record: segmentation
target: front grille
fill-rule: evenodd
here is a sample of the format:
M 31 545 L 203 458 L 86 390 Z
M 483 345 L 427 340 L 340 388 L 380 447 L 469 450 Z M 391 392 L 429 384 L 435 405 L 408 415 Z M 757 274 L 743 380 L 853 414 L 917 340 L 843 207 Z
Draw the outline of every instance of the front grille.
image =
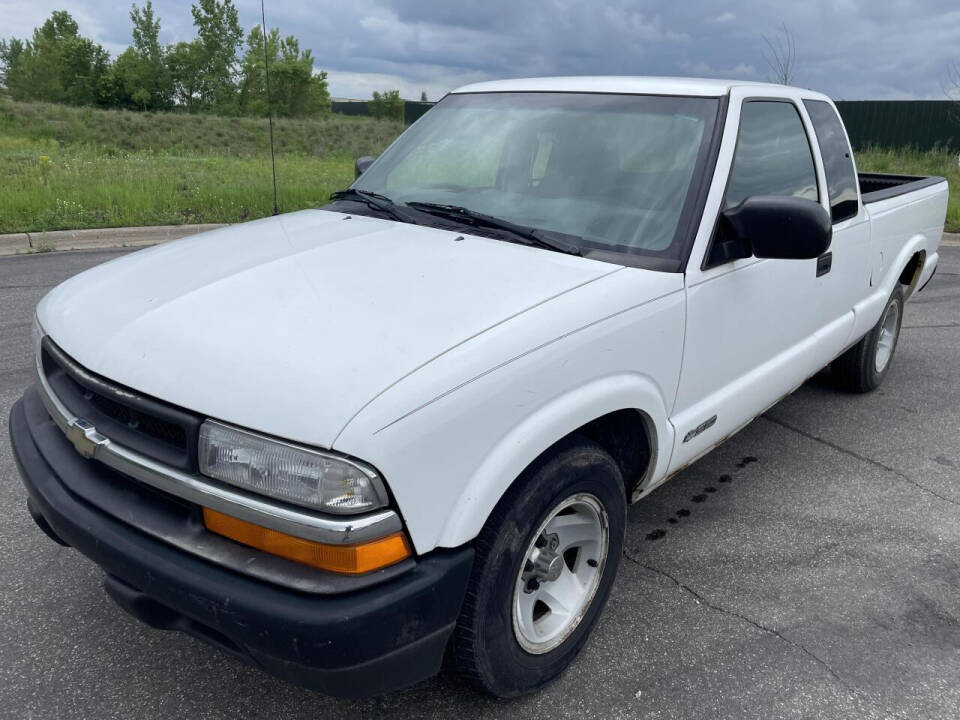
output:
M 196 472 L 196 447 L 201 417 L 110 381 L 83 368 L 46 337 L 41 344 L 41 367 L 53 391 L 64 405 L 77 416 L 91 423 L 105 436 L 154 459 L 180 469 L 192 472 Z
M 129 428 L 145 434 L 175 447 L 186 449 L 187 445 L 186 434 L 184 428 L 176 424 L 162 420 L 134 409 L 105 396 L 87 391 L 84 396 L 92 405 L 108 416 L 119 422 L 126 424 Z

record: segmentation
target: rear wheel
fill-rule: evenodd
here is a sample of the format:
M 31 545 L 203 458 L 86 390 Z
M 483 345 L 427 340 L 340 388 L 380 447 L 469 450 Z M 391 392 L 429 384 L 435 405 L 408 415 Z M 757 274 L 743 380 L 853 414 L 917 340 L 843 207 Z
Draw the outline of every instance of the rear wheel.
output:
M 890 297 L 878 323 L 866 336 L 832 363 L 831 369 L 839 387 L 850 392 L 864 393 L 876 389 L 883 381 L 890 367 L 899 336 L 903 314 L 903 288 L 899 283 Z
M 604 450 L 590 440 L 579 438 L 562 443 L 528 469 L 498 504 L 477 539 L 474 570 L 452 642 L 453 657 L 460 672 L 479 689 L 500 697 L 514 696 L 535 689 L 558 675 L 571 663 L 585 643 L 607 599 L 622 553 L 626 511 L 626 501 L 622 477 L 616 463 Z

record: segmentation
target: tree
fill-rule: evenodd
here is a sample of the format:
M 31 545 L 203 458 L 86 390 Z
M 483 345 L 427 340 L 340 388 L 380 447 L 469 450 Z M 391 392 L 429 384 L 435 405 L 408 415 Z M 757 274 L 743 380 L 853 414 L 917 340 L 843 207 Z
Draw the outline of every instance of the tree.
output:
M 267 86 L 263 48 L 270 66 L 271 98 L 276 114 L 283 116 L 306 116 L 330 111 L 326 72 L 315 72 L 312 51 L 301 48 L 294 36 L 281 37 L 279 29 L 272 30 L 265 42 L 260 27 L 252 29 L 247 39 L 247 50 L 241 62 L 239 52 L 244 38 L 234 0 L 197 0 L 191 10 L 198 36 L 194 40 L 165 46 L 160 44 L 160 21 L 150 0 L 142 6 L 133 3 L 129 15 L 132 25 L 132 44 L 112 62 L 105 49 L 80 35 L 77 23 L 67 11 L 55 11 L 33 34 L 32 39 L 0 39 L 0 89 L 16 100 L 34 100 L 146 110 L 165 109 L 174 105 L 193 111 L 263 115 L 267 114 Z
M 960 124 L 960 63 L 953 62 L 948 65 L 943 90 L 946 98 L 952 102 L 950 110 L 950 114 L 955 123 Z M 0 48 L 0 58 L 2 58 L 2 48 Z
M 126 108 L 143 110 L 153 106 L 151 90 L 152 82 L 152 76 L 150 64 L 134 47 L 129 47 L 117 57 L 112 69 L 113 88 L 113 105 Z
M 944 85 L 944 92 L 948 99 L 960 102 L 960 62 L 953 62 L 948 66 L 946 76 L 946 81 Z M 2 58 L 2 46 L 0 46 L 0 58 Z
M 171 105 L 173 92 L 173 81 L 165 59 L 165 52 L 159 41 L 160 21 L 154 14 L 151 0 L 147 0 L 146 5 L 141 9 L 136 4 L 132 5 L 130 16 L 132 23 L 133 49 L 146 69 L 146 76 L 138 87 L 131 91 L 131 97 L 136 90 L 144 90 L 139 95 L 141 102 L 145 93 L 147 98 L 146 106 L 152 109 L 163 109 Z
M 428 102 L 428 98 L 427 93 L 424 89 L 421 92 L 420 102 Z
M 309 116 L 327 112 L 330 108 L 326 77 L 326 72 L 314 73 L 312 52 L 308 49 L 301 52 L 297 39 L 291 36 L 281 38 L 279 28 L 270 29 L 266 45 L 266 56 L 269 62 L 270 81 L 269 85 L 274 114 L 282 117 Z M 259 26 L 255 26 L 248 35 L 246 52 L 242 65 L 239 108 L 242 114 L 266 116 L 268 111 L 268 103 L 263 34 Z
M 65 11 L 54 11 L 40 28 L 35 29 L 31 40 L 23 41 L 13 39 L 4 42 L 0 51 L 3 61 L 4 81 L 11 96 L 15 99 L 60 102 L 78 105 L 98 103 L 100 83 L 109 66 L 109 56 L 101 46 L 80 36 L 77 22 Z
M 199 93 L 201 101 L 209 109 L 225 112 L 235 111 L 237 95 L 237 84 L 238 56 L 243 40 L 243 31 L 239 24 L 237 11 L 231 0 L 199 0 L 191 9 L 198 36 L 198 41 L 202 51 L 202 69 L 200 75 Z
M 5 89 L 7 86 L 7 76 L 11 67 L 15 66 L 24 50 L 24 42 L 17 38 L 12 38 L 8 41 L 4 40 L 0 40 L 0 83 Z
M 771 72 L 770 81 L 785 85 L 792 85 L 795 79 L 796 63 L 796 48 L 794 35 L 784 22 L 779 33 L 774 39 L 762 36 L 766 46 L 763 56 Z
M 374 91 L 372 95 L 372 99 L 369 103 L 370 114 L 377 119 L 387 119 L 402 122 L 404 114 L 404 103 L 400 96 L 399 90 L 389 90 L 382 93 Z
M 116 62 L 108 64 L 103 74 L 99 79 L 97 90 L 97 99 L 96 104 L 101 107 L 113 108 L 120 107 L 124 107 L 129 98 L 123 89 L 123 85 L 117 75 L 117 71 Z
M 202 102 L 203 74 L 205 63 L 205 52 L 200 42 L 196 40 L 189 42 L 181 42 L 168 46 L 165 53 L 165 61 L 171 80 L 173 95 L 173 102 L 185 108 L 189 111 L 195 110 Z

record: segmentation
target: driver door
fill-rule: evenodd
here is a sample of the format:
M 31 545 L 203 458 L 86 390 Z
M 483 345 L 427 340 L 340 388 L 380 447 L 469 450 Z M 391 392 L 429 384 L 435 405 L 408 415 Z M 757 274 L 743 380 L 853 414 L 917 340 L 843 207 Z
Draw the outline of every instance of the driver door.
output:
M 832 358 L 818 356 L 818 336 L 831 321 L 828 306 L 815 298 L 818 291 L 817 260 L 739 258 L 727 259 L 711 249 L 715 243 L 714 228 L 701 228 L 687 268 L 687 320 L 683 364 L 672 420 L 676 430 L 670 471 L 680 469 L 711 449 L 793 389 Z M 811 144 L 812 131 L 789 90 L 781 96 L 748 97 L 746 87 L 731 92 L 730 111 L 717 168 L 730 166 L 729 178 L 715 178 L 703 217 L 716 218 L 719 212 L 755 195 L 780 195 L 804 197 L 824 204 L 822 171 L 816 165 Z

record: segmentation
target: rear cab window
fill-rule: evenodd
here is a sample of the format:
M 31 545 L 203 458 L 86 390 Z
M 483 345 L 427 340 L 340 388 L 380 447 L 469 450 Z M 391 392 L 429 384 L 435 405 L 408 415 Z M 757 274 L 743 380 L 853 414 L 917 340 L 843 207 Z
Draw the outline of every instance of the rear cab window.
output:
M 842 122 L 834 109 L 828 102 L 817 100 L 803 100 L 804 104 L 813 125 L 825 170 L 833 224 L 856 216 L 859 210 L 858 191 L 858 183 L 851 152 Z

